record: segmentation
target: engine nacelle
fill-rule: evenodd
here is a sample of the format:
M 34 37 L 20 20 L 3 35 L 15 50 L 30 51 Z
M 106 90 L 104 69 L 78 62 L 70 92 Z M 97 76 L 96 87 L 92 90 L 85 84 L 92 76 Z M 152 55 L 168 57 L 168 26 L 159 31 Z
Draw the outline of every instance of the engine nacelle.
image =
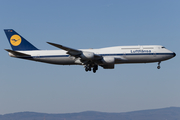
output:
M 114 64 L 115 62 L 115 58 L 109 56 L 105 56 L 104 58 L 103 56 L 102 62 L 105 64 Z
M 116 65 L 112 64 L 106 64 L 102 66 L 104 69 L 114 69 L 114 66 Z
M 104 56 L 102 60 L 103 64 L 102 67 L 105 69 L 114 69 L 115 59 L 115 58 L 109 56 L 105 56 L 105 58 Z
M 89 59 L 87 60 L 94 59 L 94 53 L 92 52 L 84 52 L 80 55 L 81 59 L 85 60 Z

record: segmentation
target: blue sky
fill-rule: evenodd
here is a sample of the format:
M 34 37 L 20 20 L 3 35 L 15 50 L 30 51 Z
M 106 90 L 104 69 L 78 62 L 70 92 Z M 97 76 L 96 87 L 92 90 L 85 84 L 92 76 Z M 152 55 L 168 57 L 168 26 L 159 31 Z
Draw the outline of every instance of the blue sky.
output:
M 34 1 L 14 0 L 1 1 L 0 8 L 0 26 L 1 30 L 0 35 L 1 41 L 0 46 L 1 62 L 0 73 L 0 114 L 28 111 L 51 113 L 65 113 L 80 112 L 89 110 L 107 112 L 122 112 L 147 109 L 153 109 L 173 106 L 180 107 L 180 97 L 179 93 L 180 89 L 180 76 L 179 53 L 180 49 L 179 45 L 180 41 L 180 0 L 153 0 L 149 1 L 139 0 L 130 0 L 126 1 L 122 0 L 93 0 L 89 1 L 79 0 L 38 0 Z M 177 56 L 170 60 L 161 63 L 161 69 L 157 70 L 157 63 L 143 64 L 132 64 L 116 65 L 114 70 L 105 70 L 100 67 L 96 74 L 89 72 L 85 72 L 83 66 L 61 66 L 23 60 L 9 57 L 7 52 L 3 49 L 11 48 L 9 44 L 3 30 L 12 28 L 33 44 L 40 49 L 44 49 L 48 50 L 56 48 L 46 43 L 47 41 L 57 43 L 77 49 L 86 48 L 99 48 L 112 46 L 129 45 L 162 45 L 172 51 L 176 52 Z

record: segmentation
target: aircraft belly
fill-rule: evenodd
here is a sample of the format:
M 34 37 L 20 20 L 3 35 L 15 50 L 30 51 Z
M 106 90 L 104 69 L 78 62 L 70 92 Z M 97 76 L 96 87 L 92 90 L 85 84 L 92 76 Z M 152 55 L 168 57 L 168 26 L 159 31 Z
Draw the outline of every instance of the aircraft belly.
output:
M 43 58 L 35 58 L 36 61 L 48 63 L 53 64 L 66 65 L 71 65 L 75 64 L 75 60 L 71 59 L 68 57 L 45 57 Z

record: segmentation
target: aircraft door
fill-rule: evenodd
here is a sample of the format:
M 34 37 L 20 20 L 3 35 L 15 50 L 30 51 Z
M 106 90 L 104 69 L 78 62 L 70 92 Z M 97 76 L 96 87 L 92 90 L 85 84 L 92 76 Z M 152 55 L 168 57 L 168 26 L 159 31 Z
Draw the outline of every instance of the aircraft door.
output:
M 153 56 L 156 57 L 156 52 L 154 50 Z

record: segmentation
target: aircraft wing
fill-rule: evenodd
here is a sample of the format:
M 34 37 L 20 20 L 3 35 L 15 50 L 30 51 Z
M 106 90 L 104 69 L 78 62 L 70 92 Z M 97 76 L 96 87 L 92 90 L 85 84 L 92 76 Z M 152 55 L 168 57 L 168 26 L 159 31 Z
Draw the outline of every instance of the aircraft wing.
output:
M 32 55 L 30 55 L 19 52 L 8 49 L 5 49 L 6 51 L 12 53 L 14 55 L 25 57 L 30 56 Z
M 67 54 L 74 56 L 78 56 L 82 54 L 82 51 L 75 49 L 67 47 L 62 45 L 49 42 L 46 42 L 49 44 L 53 46 L 57 47 L 66 51 L 67 51 Z
M 66 51 L 68 52 L 66 53 L 72 56 L 78 57 L 82 56 L 81 55 L 85 53 L 85 51 L 83 51 L 75 49 L 68 47 L 62 45 L 49 42 L 46 42 L 49 44 L 53 46 L 57 47 Z M 94 58 L 97 60 L 98 59 L 102 59 L 102 57 L 100 55 L 94 54 Z

